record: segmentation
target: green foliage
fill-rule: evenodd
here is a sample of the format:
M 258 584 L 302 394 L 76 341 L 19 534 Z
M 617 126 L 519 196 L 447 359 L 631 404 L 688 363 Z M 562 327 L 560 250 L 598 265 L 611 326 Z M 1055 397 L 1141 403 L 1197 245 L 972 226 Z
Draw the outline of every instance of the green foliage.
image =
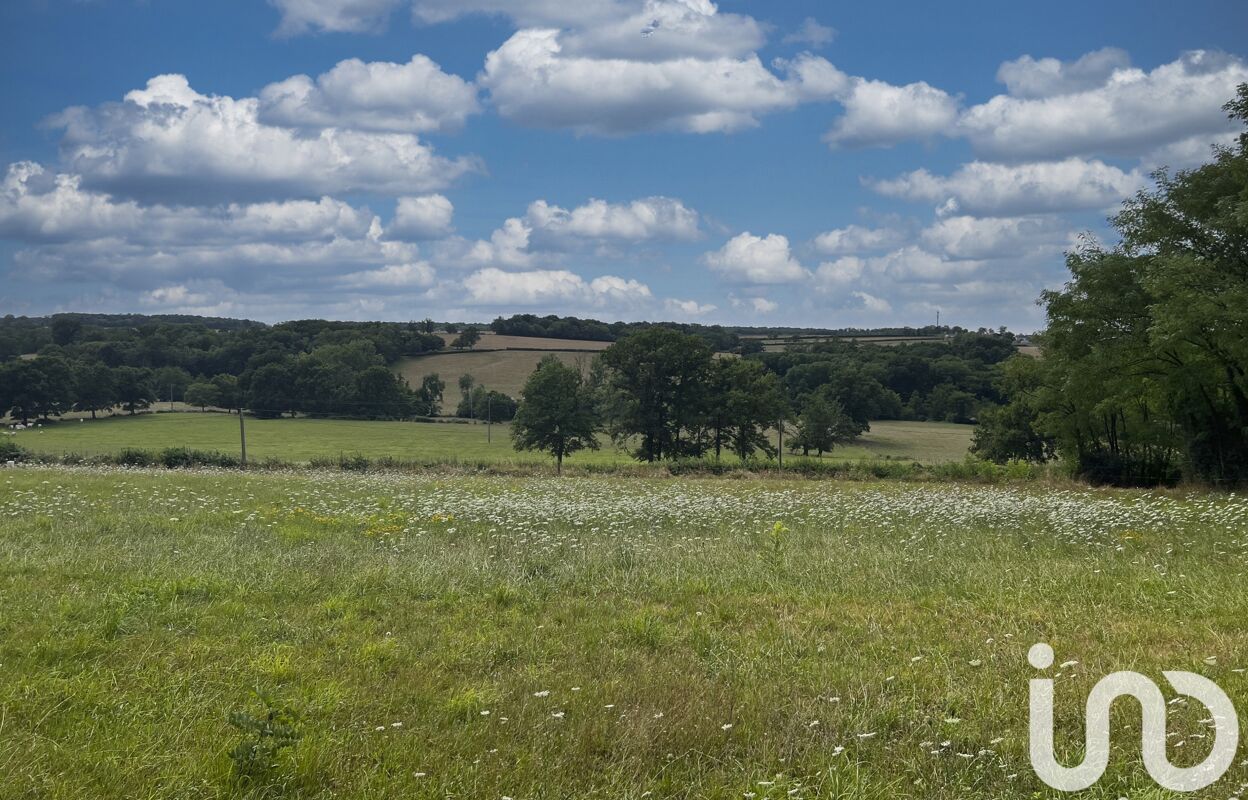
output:
M 1248 263 L 1248 138 L 1241 138 L 1238 148 L 1218 149 L 1211 164 L 1174 174 L 1156 173 L 1157 188 L 1129 200 L 1115 220 L 1122 242 L 1110 250 L 1090 242 L 1067 256 L 1072 278 L 1062 290 L 1044 293 L 1050 325 L 1044 337 L 1045 383 L 1036 401 L 1040 413 L 1037 427 L 1056 440 L 1059 451 L 1082 476 L 1098 481 L 1126 484 L 1168 483 L 1177 480 L 1181 469 L 1194 479 L 1228 482 L 1248 481 Z M 1227 109 L 1246 124 L 1247 84 Z
M 705 439 L 699 435 L 704 425 L 712 351 L 700 338 L 656 326 L 631 334 L 605 350 L 600 358 L 606 370 L 604 391 L 612 436 L 619 442 L 637 436 L 640 442 L 635 455 L 641 460 L 652 462 L 666 458 L 702 455 L 706 447 Z
M 467 326 L 451 343 L 451 347 L 455 349 L 470 349 L 480 341 L 481 335 L 479 330 L 473 326 Z
M 113 459 L 114 463 L 123 466 L 146 467 L 153 466 L 160 462 L 160 456 L 143 449 L 135 448 L 124 448 L 116 454 Z
M 53 320 L 51 327 L 51 338 L 54 343 L 61 346 L 69 345 L 75 343 L 81 335 L 83 330 L 83 325 L 81 321 L 72 317 L 60 317 Z
M 30 452 L 21 446 L 7 438 L 0 439 L 0 462 L 8 462 L 10 461 L 19 463 L 27 461 L 30 457 Z
M 210 382 L 216 390 L 217 402 L 220 406 L 230 410 L 240 410 L 242 406 L 242 391 L 239 385 L 238 379 L 234 376 L 226 374 L 218 374 L 213 377 Z
M 126 412 L 132 415 L 138 410 L 147 408 L 159 397 L 153 384 L 151 370 L 143 368 L 124 366 L 113 369 L 113 382 L 116 393 L 116 405 L 120 405 Z
M 1020 460 L 1030 462 L 1043 462 L 1052 458 L 1056 451 L 1056 441 L 1045 431 L 1041 421 L 1040 408 L 1048 371 L 1052 369 L 1052 361 L 1019 355 L 1003 363 L 999 386 L 1003 394 L 1011 399 L 1005 406 L 984 409 L 972 436 L 972 452 L 979 457 L 998 463 Z
M 271 697 L 257 689 L 255 693 L 264 705 L 262 715 L 258 717 L 245 710 L 233 711 L 228 718 L 229 725 L 241 733 L 242 739 L 227 753 L 232 763 L 234 777 L 242 783 L 247 784 L 266 783 L 278 768 L 278 758 L 283 751 L 295 746 L 302 737 L 298 727 L 298 716 L 289 708 L 274 701 Z
M 770 568 L 777 571 L 783 563 L 784 553 L 790 529 L 780 521 L 776 521 L 766 534 L 767 547 L 764 554 L 764 558 Z
M 212 451 L 204 451 L 183 447 L 165 448 L 149 462 L 153 465 L 157 465 L 171 469 L 205 467 L 234 468 L 240 465 L 239 456 Z M 129 458 L 135 461 L 149 460 L 149 456 L 145 453 L 141 456 L 136 455 L 139 451 L 130 451 Z
M 826 452 L 830 452 L 838 445 L 851 442 L 860 436 L 867 427 L 862 423 L 853 419 L 835 397 L 829 387 L 825 387 L 808 396 L 804 404 L 796 426 L 796 434 L 788 442 L 789 449 L 808 455 L 813 449 L 820 458 Z
M 598 449 L 596 434 L 599 425 L 590 394 L 579 371 L 564 364 L 555 356 L 545 357 L 525 384 L 521 402 L 512 424 L 513 443 L 517 450 L 539 450 L 550 453 L 556 459 L 557 471 L 561 471 L 564 457 L 583 449 Z
M 445 390 L 445 383 L 436 372 L 423 377 L 421 385 L 415 395 L 415 407 L 417 415 L 426 416 L 435 416 L 439 413 Z
M 209 406 L 221 406 L 222 394 L 218 387 L 210 381 L 197 381 L 188 386 L 185 393 L 185 402 L 190 405 L 199 407 L 203 409 Z
M 19 359 L 0 365 L 0 409 L 26 424 L 32 417 L 58 415 L 71 408 L 75 397 L 75 383 L 72 367 L 58 351 L 32 360 Z
M 505 422 L 513 419 L 519 406 L 518 401 L 506 394 L 476 385 L 463 395 L 455 411 L 456 416 L 479 420 L 486 420 L 496 422 Z
M 80 411 L 89 411 L 94 419 L 98 411 L 110 409 L 114 406 L 118 398 L 117 387 L 111 370 L 105 365 L 99 362 L 92 362 L 80 366 L 75 371 L 76 384 L 75 389 L 76 402 L 74 408 Z
M 720 457 L 722 448 L 726 447 L 742 461 L 747 461 L 757 450 L 773 457 L 776 452 L 767 435 L 767 431 L 777 425 L 786 410 L 785 397 L 778 377 L 756 360 L 722 358 L 713 362 L 709 378 L 709 390 L 704 399 L 706 403 L 705 414 L 708 433 L 716 458 Z

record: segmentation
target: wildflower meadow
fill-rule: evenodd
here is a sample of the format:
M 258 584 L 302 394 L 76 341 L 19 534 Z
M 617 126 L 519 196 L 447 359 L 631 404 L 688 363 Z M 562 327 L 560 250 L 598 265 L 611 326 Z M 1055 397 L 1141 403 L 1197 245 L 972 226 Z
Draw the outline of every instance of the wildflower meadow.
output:
M 1077 756 L 1088 689 L 1108 671 L 1188 670 L 1208 676 L 1239 702 L 1248 696 L 1245 566 L 1248 561 L 1248 497 L 1192 491 L 1097 490 L 1071 485 L 685 479 L 507 478 L 374 473 L 356 474 L 17 467 L 0 471 L 0 796 L 18 798 L 155 797 L 654 798 L 1022 798 L 1059 796 L 1034 777 L 1027 755 L 1028 647 L 1039 641 L 1053 646 L 1060 755 Z M 1115 711 L 1114 757 L 1092 797 L 1162 797 L 1139 764 L 1138 714 L 1125 703 Z M 1172 699 L 1169 752 L 1174 764 L 1197 763 L 1209 747 L 1209 723 L 1198 704 Z M 1196 796 L 1231 798 L 1248 786 L 1248 771 L 1239 758 L 1223 780 Z

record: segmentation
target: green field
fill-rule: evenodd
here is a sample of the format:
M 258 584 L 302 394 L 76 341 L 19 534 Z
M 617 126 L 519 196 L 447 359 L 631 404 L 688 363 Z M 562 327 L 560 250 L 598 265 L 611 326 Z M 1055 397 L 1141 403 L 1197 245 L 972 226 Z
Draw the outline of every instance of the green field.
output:
M 67 469 L 0 469 L 0 666 L 0 796 L 7 798 L 886 798 L 986 800 L 1064 796 L 1043 789 L 1027 758 L 1028 646 L 1045 640 L 1057 650 L 1058 742 L 1082 741 L 1084 697 L 1100 676 L 1117 669 L 1192 671 L 1207 675 L 1235 699 L 1248 698 L 1245 557 L 1248 505 L 1244 497 L 1099 490 L 769 481 L 306 475 Z M 1091 798 L 1161 798 L 1139 764 L 1138 710 L 1122 703 L 1109 772 Z M 1177 764 L 1195 763 L 1210 746 L 1203 710 L 1195 703 L 1170 707 L 1170 755 Z M 1223 781 L 1197 797 L 1230 798 L 1248 775 L 1238 762 Z M 269 715 L 292 736 L 274 753 L 262 720 Z
M 489 443 L 485 425 L 471 424 L 299 419 L 260 420 L 246 419 L 248 454 L 253 459 L 273 458 L 299 462 L 354 454 L 418 461 L 439 461 L 545 463 L 550 459 L 539 453 L 518 453 L 512 449 L 508 425 L 494 425 Z M 126 448 L 156 450 L 176 446 L 236 453 L 239 446 L 238 417 L 221 413 L 186 412 L 109 417 L 96 420 L 64 421 L 18 432 L 10 438 L 31 450 L 40 453 L 92 455 L 114 453 Z M 877 421 L 859 443 L 838 450 L 828 458 L 847 459 L 877 458 L 910 459 L 931 463 L 959 460 L 965 456 L 970 440 L 971 426 L 937 423 Z M 632 459 L 605 440 L 602 450 L 577 453 L 567 460 L 568 465 L 626 463 Z

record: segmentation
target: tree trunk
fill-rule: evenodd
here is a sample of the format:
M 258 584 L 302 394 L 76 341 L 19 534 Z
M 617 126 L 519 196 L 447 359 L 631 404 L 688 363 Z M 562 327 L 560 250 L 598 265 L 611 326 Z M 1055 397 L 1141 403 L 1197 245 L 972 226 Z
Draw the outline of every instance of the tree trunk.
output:
M 96 420 L 96 409 L 92 408 L 94 409 L 91 409 L 92 420 Z
M 563 456 L 562 452 L 556 453 L 557 465 L 557 476 L 561 476 L 561 472 Z

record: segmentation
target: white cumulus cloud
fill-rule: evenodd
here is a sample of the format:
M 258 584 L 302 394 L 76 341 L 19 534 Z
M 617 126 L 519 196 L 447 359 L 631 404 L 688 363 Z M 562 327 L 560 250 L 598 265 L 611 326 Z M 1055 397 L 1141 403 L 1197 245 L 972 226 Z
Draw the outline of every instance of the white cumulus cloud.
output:
M 1131 67 L 1129 55 L 1119 48 L 1108 47 L 1085 54 L 1073 62 L 1065 62 L 1049 57 L 1037 59 L 1029 55 L 1002 64 L 998 70 L 997 79 L 1006 85 L 1010 95 L 1017 97 L 1033 99 L 1072 93 L 1096 88 L 1104 84 L 1116 71 Z
M 468 116 L 480 110 L 475 86 L 458 76 L 446 73 L 427 56 L 416 54 L 406 63 L 364 62 L 359 59 L 344 60 L 314 80 L 307 75 L 297 75 L 264 87 L 259 94 L 259 121 L 264 124 L 308 129 L 331 128 L 414 133 L 459 130 Z
M 315 200 L 291 200 L 201 207 L 197 206 L 145 205 L 82 188 L 80 176 L 49 171 L 34 162 L 18 162 L 10 165 L 0 189 L 0 235 L 19 241 L 32 242 L 80 241 L 105 239 L 135 244 L 183 246 L 193 244 L 322 241 L 368 237 L 375 232 L 376 219 L 367 208 L 357 208 L 328 196 Z
M 463 286 L 467 293 L 465 301 L 468 305 L 487 306 L 517 306 L 549 305 L 593 308 L 610 304 L 612 308 L 651 300 L 651 292 L 647 286 L 635 280 L 612 276 L 601 276 L 588 281 L 575 273 L 565 270 L 536 270 L 509 272 L 494 268 L 486 268 L 473 273 L 464 280 Z
M 1040 253 L 1056 257 L 1073 243 L 1071 227 L 1056 216 L 1000 217 L 981 218 L 959 215 L 940 219 L 922 232 L 919 239 L 924 248 L 950 257 L 963 259 L 1020 258 Z
M 810 273 L 792 255 L 787 237 L 779 234 L 770 234 L 764 237 L 756 236 L 748 232 L 744 232 L 731 239 L 719 250 L 707 253 L 703 257 L 704 264 L 731 281 L 758 284 L 771 284 L 790 283 L 805 280 Z
M 289 128 L 266 125 L 259 118 L 258 99 L 198 94 L 182 75 L 169 74 L 150 79 L 145 89 L 129 92 L 123 101 L 93 108 L 73 107 L 53 117 L 52 124 L 65 130 L 59 147 L 68 170 L 82 176 L 84 185 L 146 200 L 173 200 L 184 203 L 217 201 L 221 199 L 313 195 L 351 191 L 404 194 L 440 189 L 479 166 L 473 158 L 443 159 L 414 135 L 327 128 L 304 136 Z
M 664 301 L 664 309 L 669 313 L 685 317 L 700 317 L 715 311 L 717 307 L 713 304 L 699 302 L 693 299 L 685 300 L 669 298 Z
M 841 100 L 846 112 L 825 135 L 825 141 L 833 146 L 846 147 L 889 146 L 908 139 L 953 134 L 958 117 L 959 99 L 922 81 L 899 86 L 880 81 L 855 78 L 847 95 Z
M 453 205 L 449 199 L 439 194 L 412 197 L 401 197 L 397 200 L 395 213 L 391 223 L 385 230 L 387 237 L 407 241 L 415 241 L 440 238 L 450 234 L 453 215 Z
M 787 66 L 784 78 L 767 69 L 756 54 L 707 58 L 684 56 L 661 62 L 565 54 L 561 31 L 554 29 L 521 29 L 488 56 L 479 83 L 489 91 L 492 103 L 503 117 L 534 127 L 569 128 L 584 133 L 616 135 L 660 128 L 698 133 L 730 131 L 757 125 L 759 115 L 792 107 L 807 99 L 828 99 L 828 76 L 837 73 L 831 65 L 816 69 L 817 56 L 803 56 Z M 819 77 L 820 83 L 807 80 L 807 76 Z
M 1248 64 L 1238 57 L 1211 51 L 1194 51 L 1148 72 L 1118 64 L 1102 50 L 1092 64 L 1073 77 L 1074 65 L 1047 68 L 1036 67 L 1045 62 L 1011 63 L 1003 67 L 1008 84 L 1023 96 L 999 95 L 966 111 L 958 125 L 980 155 L 1000 160 L 1053 159 L 1076 155 L 1140 155 L 1167 144 L 1197 136 L 1214 137 L 1234 128 L 1220 107 L 1234 96 L 1236 86 L 1248 80 Z
M 700 236 L 698 213 L 677 200 L 664 197 L 649 197 L 621 204 L 612 204 L 600 199 L 591 199 L 586 203 L 570 210 L 539 200 L 531 204 L 527 211 L 527 221 L 531 226 L 557 236 L 572 236 L 597 239 L 616 239 L 635 241 L 659 239 L 678 240 L 694 240 Z
M 892 249 L 902 244 L 908 238 L 905 231 L 891 227 L 882 227 L 870 228 L 854 224 L 845 227 L 827 231 L 817 235 L 813 241 L 814 248 L 821 254 L 830 256 Z
M 408 262 L 410 263 L 387 265 L 377 269 L 361 271 L 345 275 L 342 282 L 345 286 L 353 288 L 375 288 L 388 289 L 421 288 L 431 287 L 434 283 L 436 275 L 435 271 L 427 262 Z
M 946 212 L 957 212 L 981 216 L 1015 216 L 1024 214 L 1106 208 L 1117 204 L 1144 185 L 1145 177 L 1136 170 L 1127 172 L 1098 160 L 1070 158 L 1061 161 L 1015 164 L 1005 164 L 976 161 L 964 165 L 949 176 L 934 175 L 923 168 L 890 180 L 873 181 L 868 184 L 876 191 L 887 196 L 937 204 Z

